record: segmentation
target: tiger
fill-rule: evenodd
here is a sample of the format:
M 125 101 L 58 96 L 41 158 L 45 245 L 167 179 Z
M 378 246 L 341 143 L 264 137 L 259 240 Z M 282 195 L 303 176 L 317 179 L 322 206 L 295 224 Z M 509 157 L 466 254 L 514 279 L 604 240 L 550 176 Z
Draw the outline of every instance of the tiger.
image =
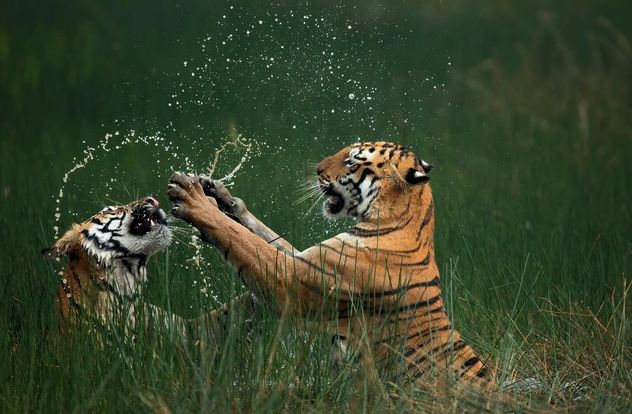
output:
M 57 291 L 55 304 L 59 331 L 63 334 L 68 334 L 85 310 L 104 323 L 119 321 L 124 324 L 125 333 L 129 332 L 136 327 L 140 304 L 146 316 L 151 315 L 152 305 L 139 302 L 147 273 L 146 264 L 149 257 L 167 247 L 172 239 L 172 232 L 168 225 L 166 213 L 160 208 L 157 200 L 149 196 L 124 205 L 106 207 L 98 213 L 80 224 L 73 224 L 69 230 L 51 246 L 42 250 L 41 253 L 46 259 L 57 260 L 67 255 L 69 259 Z M 146 329 L 151 318 L 147 317 L 145 321 Z
M 332 335 L 332 361 L 334 365 L 360 359 L 360 364 L 381 364 L 393 354 L 406 382 L 443 373 L 452 378 L 474 384 L 488 383 L 490 374 L 488 367 L 454 328 L 443 304 L 439 274 L 434 251 L 434 203 L 428 176 L 433 167 L 402 146 L 387 142 L 366 142 L 349 146 L 317 163 L 315 186 L 321 197 L 326 197 L 322 211 L 330 219 L 355 218 L 355 224 L 346 231 L 300 252 L 250 213 L 241 199 L 231 196 L 222 183 L 205 177 L 175 172 L 169 180 L 167 196 L 173 203 L 172 214 L 196 228 L 202 240 L 213 245 L 243 281 L 251 294 L 279 316 L 284 312 L 308 319 L 325 318 L 326 328 Z

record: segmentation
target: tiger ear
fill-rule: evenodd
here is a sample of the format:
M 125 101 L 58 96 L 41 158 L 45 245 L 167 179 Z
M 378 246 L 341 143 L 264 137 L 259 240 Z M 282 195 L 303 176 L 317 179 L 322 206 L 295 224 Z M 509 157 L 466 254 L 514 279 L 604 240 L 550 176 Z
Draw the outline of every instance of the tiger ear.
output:
M 405 180 L 410 184 L 416 184 L 423 183 L 429 181 L 429 177 L 426 176 L 426 175 L 419 171 L 413 168 L 410 168 L 407 173 L 405 177 Z
M 46 259 L 51 260 L 57 258 L 57 250 L 55 246 L 54 245 L 49 247 L 42 250 L 41 249 L 41 253 Z
M 53 245 L 49 247 L 42 250 L 41 253 L 46 259 L 50 260 L 54 260 L 67 255 L 73 244 L 77 241 L 78 233 L 75 228 L 73 228 L 67 232 Z
M 433 170 L 434 168 L 435 167 L 431 165 L 420 159 L 421 165 L 423 169 L 426 174 Z
M 67 250 L 62 250 L 58 248 L 57 244 L 54 245 L 49 247 L 42 250 L 41 253 L 44 257 L 46 259 L 50 260 L 54 260 L 64 256 L 67 254 Z

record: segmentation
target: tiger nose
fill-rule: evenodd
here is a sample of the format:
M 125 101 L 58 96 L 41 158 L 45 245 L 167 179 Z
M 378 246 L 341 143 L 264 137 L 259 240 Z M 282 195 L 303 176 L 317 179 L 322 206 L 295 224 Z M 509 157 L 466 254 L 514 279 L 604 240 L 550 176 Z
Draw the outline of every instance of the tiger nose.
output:
M 159 206 L 159 202 L 154 198 L 150 196 L 149 196 L 145 198 L 144 201 L 155 206 Z
M 316 167 L 317 176 L 318 175 L 320 175 L 331 166 L 332 162 L 333 162 L 332 157 L 327 157 L 319 163 Z

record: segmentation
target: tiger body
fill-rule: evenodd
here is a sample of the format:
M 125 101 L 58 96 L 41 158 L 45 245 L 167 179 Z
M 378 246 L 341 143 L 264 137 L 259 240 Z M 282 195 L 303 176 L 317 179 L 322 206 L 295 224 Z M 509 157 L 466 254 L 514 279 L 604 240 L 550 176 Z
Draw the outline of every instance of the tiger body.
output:
M 329 318 L 329 329 L 333 335 L 333 359 L 340 363 L 354 355 L 365 361 L 380 362 L 395 353 L 409 376 L 447 369 L 456 376 L 479 382 L 486 376 L 487 369 L 472 349 L 452 326 L 443 304 L 434 249 L 434 204 L 427 174 L 432 167 L 401 146 L 384 142 L 351 145 L 317 165 L 318 184 L 323 194 L 329 197 L 324 204 L 324 213 L 331 218 L 355 217 L 356 224 L 347 231 L 300 252 L 249 213 L 241 200 L 231 196 L 221 183 L 176 173 L 172 176 L 167 194 L 174 203 L 173 213 L 199 229 L 202 239 L 215 246 L 255 295 L 263 297 L 267 304 L 276 304 L 277 313 L 284 311 L 307 317 L 318 315 Z
M 167 225 L 166 215 L 158 206 L 158 202 L 150 196 L 123 206 L 107 207 L 94 216 L 80 224 L 75 224 L 52 247 L 42 250 L 42 254 L 49 259 L 58 259 L 64 256 L 69 257 L 56 297 L 56 307 L 59 320 L 59 329 L 63 334 L 68 331 L 84 311 L 104 322 L 118 321 L 124 323 L 126 332 L 135 327 L 141 306 L 148 316 L 147 304 L 142 303 L 141 291 L 146 279 L 146 262 L 150 256 L 167 247 L 172 239 L 171 231 Z

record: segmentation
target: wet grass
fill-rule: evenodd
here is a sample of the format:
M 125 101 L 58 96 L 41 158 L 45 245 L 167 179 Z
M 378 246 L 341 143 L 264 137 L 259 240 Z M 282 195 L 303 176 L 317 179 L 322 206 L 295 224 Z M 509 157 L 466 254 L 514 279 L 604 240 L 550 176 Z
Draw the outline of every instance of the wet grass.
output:
M 0 412 L 300 412 L 555 411 L 628 412 L 632 398 L 628 277 L 632 272 L 631 120 L 632 38 L 620 20 L 627 11 L 581 2 L 570 12 L 530 4 L 509 6 L 491 1 L 477 8 L 454 2 L 405 8 L 306 6 L 230 10 L 225 4 L 153 11 L 154 22 L 136 22 L 132 17 L 144 11 L 121 5 L 66 17 L 56 23 L 37 14 L 30 16 L 34 33 L 15 24 L 0 28 L 0 74 L 4 105 L 0 106 L 0 210 L 3 220 L 0 229 L 0 347 Z M 305 203 L 296 205 L 296 190 L 315 162 L 354 141 L 386 139 L 400 142 L 437 167 L 431 177 L 436 206 L 436 248 L 448 310 L 456 327 L 495 370 L 498 381 L 531 376 L 546 385 L 531 393 L 492 390 L 480 393 L 450 384 L 405 386 L 386 376 L 382 390 L 371 389 L 352 369 L 333 379 L 328 369 L 329 338 L 306 327 L 297 333 L 294 322 L 265 318 L 261 331 L 244 340 L 245 332 L 235 332 L 215 349 L 186 348 L 168 332 L 140 333 L 136 344 L 125 344 L 112 332 L 99 342 L 79 331 L 71 341 L 59 340 L 52 308 L 61 263 L 44 261 L 38 251 L 53 243 L 53 225 L 64 229 L 113 201 L 126 202 L 140 195 L 152 194 L 169 210 L 164 191 L 172 170 L 204 170 L 219 147 L 238 132 L 261 143 L 258 154 L 249 160 L 230 190 L 247 202 L 252 212 L 302 250 L 350 224 L 328 223 Z M 184 229 L 174 245 L 151 261 L 147 299 L 187 317 L 202 314 L 242 290 L 239 282 L 209 246 L 204 246 L 201 266 L 189 260 L 195 252 Z M 163 136 L 165 141 L 127 145 L 109 152 L 95 151 L 97 158 L 62 182 L 64 174 L 109 132 L 117 143 L 132 129 L 139 136 Z M 241 33 L 262 19 L 262 30 L 250 38 L 235 36 L 226 48 L 219 46 L 229 33 Z M 301 29 L 304 14 L 324 19 L 323 26 Z M 333 64 L 344 68 L 328 73 L 322 50 L 334 51 Z M 205 62 L 216 68 L 190 78 L 188 70 Z M 567 381 L 587 384 L 579 401 Z M 56 197 L 63 185 L 60 222 L 55 224 Z M 260 56 L 277 57 L 272 70 L 257 63 Z M 28 15 L 28 7 L 11 6 L 11 17 Z M 224 66 L 223 61 L 240 56 L 247 65 Z M 228 172 L 239 158 L 224 157 L 222 167 Z M 281 30 L 275 18 L 294 28 Z M 310 43 L 298 53 L 286 51 Z M 346 90 L 348 77 L 358 82 Z

